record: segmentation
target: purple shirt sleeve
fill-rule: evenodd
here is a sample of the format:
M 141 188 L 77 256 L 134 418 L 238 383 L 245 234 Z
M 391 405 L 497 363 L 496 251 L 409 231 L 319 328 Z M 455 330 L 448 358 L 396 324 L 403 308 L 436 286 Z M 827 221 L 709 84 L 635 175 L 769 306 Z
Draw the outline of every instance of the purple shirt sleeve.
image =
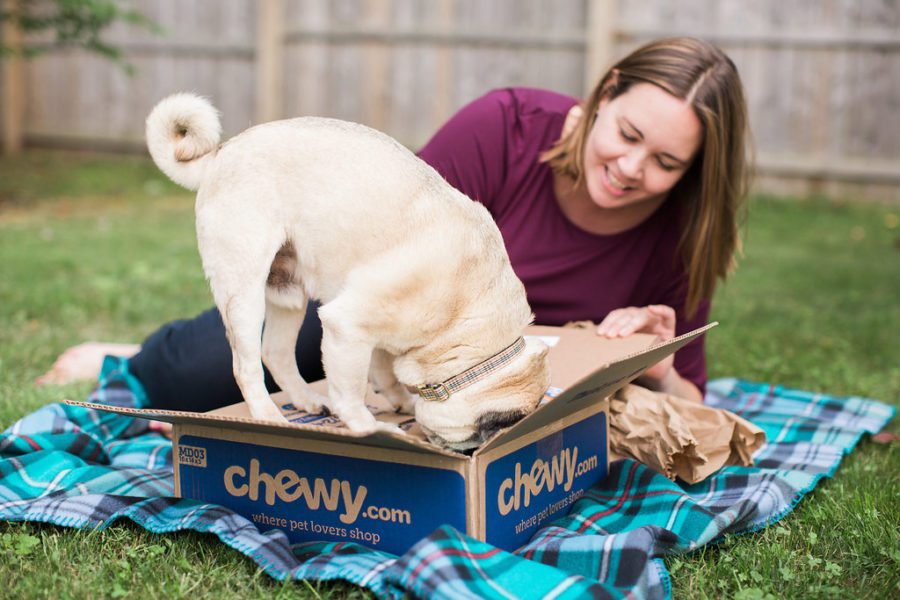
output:
M 495 91 L 482 96 L 462 108 L 445 123 L 418 153 L 419 157 L 436 169 L 449 183 L 469 197 L 483 204 L 490 210 L 493 199 L 499 195 L 505 181 L 507 158 L 507 107 L 501 100 L 501 92 Z

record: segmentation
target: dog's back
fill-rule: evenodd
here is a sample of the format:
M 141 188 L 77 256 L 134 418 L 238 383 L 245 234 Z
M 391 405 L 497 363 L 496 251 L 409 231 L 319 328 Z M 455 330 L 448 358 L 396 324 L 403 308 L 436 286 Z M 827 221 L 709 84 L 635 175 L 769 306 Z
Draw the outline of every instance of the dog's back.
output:
M 505 294 L 502 310 L 516 312 L 514 300 L 502 284 L 508 280 L 520 285 L 511 271 L 499 231 L 486 209 L 451 187 L 436 171 L 388 136 L 363 126 L 331 119 L 300 118 L 253 127 L 222 146 L 197 195 L 198 224 L 208 219 L 216 222 L 214 237 L 231 240 L 241 235 L 223 234 L 224 229 L 242 229 L 251 213 L 254 219 L 266 220 L 268 232 L 282 230 L 297 256 L 295 276 L 310 296 L 328 302 L 349 284 L 365 285 L 368 295 L 383 308 L 372 314 L 392 314 L 389 320 L 395 323 L 402 315 L 394 314 L 406 304 L 407 319 L 416 317 L 408 307 L 415 304 L 430 306 L 433 312 L 452 303 L 457 314 L 472 303 L 482 304 L 479 314 L 484 314 L 494 291 Z M 530 318 L 525 304 L 520 318 Z

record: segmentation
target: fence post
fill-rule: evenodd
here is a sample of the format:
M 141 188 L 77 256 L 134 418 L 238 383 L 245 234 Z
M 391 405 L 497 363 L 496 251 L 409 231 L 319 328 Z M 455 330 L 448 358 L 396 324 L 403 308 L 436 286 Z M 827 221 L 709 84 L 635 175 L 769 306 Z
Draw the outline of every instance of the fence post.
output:
M 23 58 L 23 34 L 16 18 L 8 18 L 2 21 L 2 43 L 13 51 L 10 55 L 0 59 L 0 71 L 2 71 L 2 117 L 2 150 L 4 154 L 12 155 L 20 152 L 23 146 L 23 128 L 25 101 L 25 84 Z M 21 8 L 17 0 L 3 0 L 3 12 L 17 17 Z
M 428 130 L 415 132 L 416 137 L 414 141 L 420 145 L 452 115 L 454 108 L 452 98 L 453 93 L 454 63 L 453 59 L 454 51 L 449 45 L 440 45 L 436 51 L 436 77 L 432 105 L 432 111 Z M 437 29 L 442 34 L 448 34 L 454 30 L 457 7 L 455 0 L 441 0 L 437 10 Z
M 365 123 L 372 127 L 384 130 L 387 126 L 387 116 L 388 110 L 387 101 L 391 53 L 384 41 L 364 45 L 364 60 L 366 76 L 365 82 L 367 99 L 364 104 L 365 118 Z M 364 24 L 380 32 L 390 28 L 391 0 L 375 0 L 367 3 L 366 18 Z
M 586 97 L 598 82 L 603 70 L 613 62 L 615 39 L 617 30 L 616 15 L 616 0 L 588 0 L 587 5 L 586 47 L 584 81 L 584 93 Z
M 255 67 L 256 71 L 256 121 L 260 123 L 279 119 L 283 117 L 283 89 L 285 30 L 285 13 L 283 0 L 265 0 L 257 3 L 257 30 Z

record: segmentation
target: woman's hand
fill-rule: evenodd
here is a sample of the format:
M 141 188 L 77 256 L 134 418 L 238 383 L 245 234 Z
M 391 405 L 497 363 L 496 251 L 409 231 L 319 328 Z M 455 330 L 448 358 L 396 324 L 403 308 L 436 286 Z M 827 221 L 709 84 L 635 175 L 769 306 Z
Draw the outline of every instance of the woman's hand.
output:
M 561 137 L 564 137 L 570 133 L 577 125 L 583 115 L 583 110 L 581 106 L 576 104 L 568 111 L 563 127 Z
M 674 309 L 665 305 L 650 305 L 645 307 L 630 307 L 614 310 L 608 314 L 598 327 L 597 333 L 606 337 L 625 337 L 634 333 L 650 333 L 658 335 L 664 340 L 672 339 L 675 333 L 676 317 Z
M 675 338 L 676 315 L 674 309 L 665 305 L 651 305 L 644 307 L 628 307 L 610 312 L 597 328 L 597 334 L 607 337 L 623 337 L 636 333 L 648 333 L 657 335 L 662 342 Z M 646 387 L 696 401 L 702 403 L 703 397 L 699 389 L 694 384 L 680 376 L 674 367 L 674 354 L 670 354 L 668 357 L 648 369 L 638 378 L 638 382 Z
M 629 307 L 615 310 L 609 313 L 598 327 L 596 334 L 611 338 L 628 336 L 634 333 L 647 333 L 657 335 L 661 341 L 666 341 L 675 337 L 676 315 L 674 309 L 665 305 L 651 305 L 644 307 Z M 670 378 L 673 374 L 674 355 L 670 355 L 660 362 L 646 370 L 642 376 L 656 382 L 658 387 L 665 380 Z

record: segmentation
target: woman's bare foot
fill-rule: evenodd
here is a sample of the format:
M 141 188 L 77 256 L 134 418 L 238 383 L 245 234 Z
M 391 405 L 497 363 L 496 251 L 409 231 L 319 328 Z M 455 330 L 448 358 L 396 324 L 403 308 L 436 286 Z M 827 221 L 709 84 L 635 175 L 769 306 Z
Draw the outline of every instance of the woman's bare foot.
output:
M 106 355 L 130 357 L 137 353 L 140 349 L 140 345 L 136 344 L 86 342 L 65 350 L 56 360 L 49 371 L 40 376 L 36 380 L 37 385 L 61 385 L 79 381 L 96 380 L 100 372 L 103 360 Z
M 173 437 L 173 425 L 169 423 L 158 421 L 151 420 L 148 427 L 150 430 L 166 437 L 171 440 Z

